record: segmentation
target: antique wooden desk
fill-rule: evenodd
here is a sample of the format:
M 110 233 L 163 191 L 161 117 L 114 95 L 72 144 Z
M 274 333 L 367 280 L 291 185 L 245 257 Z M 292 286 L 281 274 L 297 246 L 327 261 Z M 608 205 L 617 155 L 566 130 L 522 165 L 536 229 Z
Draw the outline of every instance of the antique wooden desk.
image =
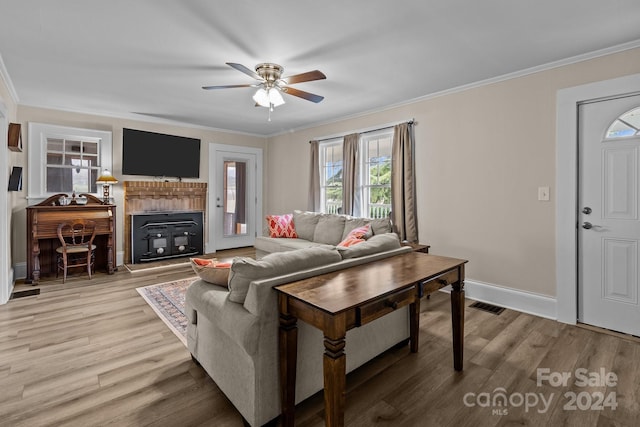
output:
M 86 197 L 87 201 L 85 205 L 76 204 L 60 205 L 58 201 L 61 196 L 70 197 L 65 194 L 57 194 L 38 204 L 27 207 L 27 276 L 25 282 L 35 284 L 40 280 L 41 272 L 50 273 L 55 271 L 55 250 L 59 243 L 57 235 L 58 224 L 67 220 L 79 218 L 90 219 L 96 221 L 96 238 L 94 242 L 97 246 L 96 253 L 96 268 L 104 268 L 110 275 L 116 270 L 115 249 L 115 205 L 109 204 L 102 204 L 101 200 L 89 194 L 83 194 L 79 197 Z
M 346 356 L 344 352 L 346 331 L 365 324 L 409 304 L 410 322 L 410 352 L 418 352 L 420 300 L 423 295 L 434 292 L 447 285 L 452 285 L 451 300 L 452 313 L 454 370 L 461 371 L 463 367 L 464 307 L 464 266 L 467 261 L 415 252 L 410 252 L 374 262 L 274 287 L 277 291 L 280 316 L 280 330 L 279 334 L 282 416 L 283 426 L 294 426 L 297 343 L 297 318 L 323 330 L 325 351 L 323 359 L 324 381 L 325 421 L 327 426 L 344 426 Z

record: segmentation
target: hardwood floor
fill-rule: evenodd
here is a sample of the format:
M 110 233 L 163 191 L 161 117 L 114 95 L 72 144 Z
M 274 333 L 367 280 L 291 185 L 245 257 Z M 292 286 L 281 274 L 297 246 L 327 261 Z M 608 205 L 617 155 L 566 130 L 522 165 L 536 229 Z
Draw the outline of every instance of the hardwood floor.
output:
M 347 377 L 346 426 L 502 426 L 513 425 L 552 426 L 635 426 L 640 412 L 640 342 L 507 310 L 498 316 L 468 307 L 472 301 L 467 301 L 465 329 L 465 361 L 463 373 L 453 371 L 449 295 L 437 293 L 422 302 L 419 354 L 410 354 L 407 346 L 391 349 Z M 42 281 L 39 295 L 15 299 L 0 308 L 0 426 L 243 426 L 241 416 L 199 366 L 193 363 L 187 350 L 138 294 L 134 288 L 193 276 L 188 264 L 166 268 L 132 272 L 122 268 L 112 276 L 98 273 L 90 281 L 84 276 L 71 277 L 64 286 L 60 280 Z M 323 426 L 323 398 L 320 392 L 296 407 L 296 425 L 307 427 Z M 581 367 L 588 373 L 612 372 L 617 375 L 616 386 L 582 385 L 575 373 Z M 538 386 L 538 369 L 547 369 L 553 381 L 561 373 L 572 374 L 563 387 L 546 379 Z M 588 404 L 596 404 L 600 394 L 617 398 L 615 411 L 605 402 L 605 410 L 591 410 Z M 507 398 L 506 406 L 498 406 L 501 395 Z M 32 286 L 18 285 L 15 290 L 26 290 Z M 579 398 L 572 403 L 571 392 Z

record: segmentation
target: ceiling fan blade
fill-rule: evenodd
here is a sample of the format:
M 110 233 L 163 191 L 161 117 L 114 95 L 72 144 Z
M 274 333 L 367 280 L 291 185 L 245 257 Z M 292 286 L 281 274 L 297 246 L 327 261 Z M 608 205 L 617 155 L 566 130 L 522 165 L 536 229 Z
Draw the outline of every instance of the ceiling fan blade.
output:
M 318 70 L 313 70 L 315 71 L 311 71 L 291 76 L 285 77 L 281 79 L 287 84 L 292 84 L 310 81 L 326 79 L 326 76 L 322 72 Z
M 241 64 L 227 62 L 226 64 L 237 70 L 246 74 L 258 80 L 263 80 L 263 78 L 254 71 Z
M 317 103 L 321 102 L 325 97 L 307 92 L 297 89 L 290 87 L 282 88 L 283 92 L 298 97 Z
M 201 88 L 207 90 L 222 89 L 232 88 L 253 87 L 257 87 L 261 85 L 259 84 L 243 84 L 239 85 L 230 85 L 210 86 L 204 86 Z

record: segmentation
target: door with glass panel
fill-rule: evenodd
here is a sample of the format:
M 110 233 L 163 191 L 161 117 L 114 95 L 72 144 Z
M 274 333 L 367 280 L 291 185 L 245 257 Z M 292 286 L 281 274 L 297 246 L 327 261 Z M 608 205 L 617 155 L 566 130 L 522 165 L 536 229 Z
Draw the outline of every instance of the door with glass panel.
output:
M 629 334 L 640 335 L 640 196 L 640 95 L 583 104 L 579 109 L 579 219 L 578 236 L 579 247 L 578 321 Z
M 210 176 L 210 230 L 209 236 L 213 238 L 214 250 L 253 246 L 256 237 L 257 223 L 261 210 L 258 204 L 258 182 L 260 178 L 258 174 L 258 164 L 261 160 L 261 150 L 245 147 L 223 146 L 212 143 Z

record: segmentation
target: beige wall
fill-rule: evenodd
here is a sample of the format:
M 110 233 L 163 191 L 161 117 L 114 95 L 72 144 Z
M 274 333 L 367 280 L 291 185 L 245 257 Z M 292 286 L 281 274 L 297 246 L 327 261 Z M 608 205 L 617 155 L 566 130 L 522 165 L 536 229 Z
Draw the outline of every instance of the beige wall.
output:
M 307 208 L 308 162 L 298 159 L 308 159 L 308 140 L 415 118 L 419 228 L 420 242 L 432 245 L 432 253 L 468 259 L 467 276 L 470 280 L 555 297 L 555 193 L 556 171 L 563 167 L 555 161 L 556 93 L 559 89 L 640 72 L 640 48 L 430 99 L 356 118 L 270 138 L 266 165 L 269 171 L 266 187 L 267 198 L 266 213 L 283 213 Z M 537 201 L 538 186 L 551 186 L 551 202 Z
M 26 178 L 27 122 L 34 122 L 113 131 L 114 174 L 121 180 L 143 178 L 121 175 L 122 127 L 128 127 L 198 138 L 203 141 L 201 181 L 206 181 L 208 166 L 207 142 L 265 148 L 264 213 L 282 213 L 307 207 L 308 157 L 308 140 L 415 118 L 417 180 L 420 241 L 432 245 L 432 253 L 469 259 L 467 277 L 472 280 L 555 297 L 555 187 L 556 175 L 555 152 L 555 97 L 558 89 L 640 72 L 640 48 L 422 101 L 376 113 L 274 137 L 267 139 L 237 134 L 15 105 L 0 78 L 0 98 L 8 108 L 10 120 L 22 123 L 25 153 L 10 153 L 10 166 L 22 166 Z M 21 192 L 11 192 L 12 264 L 26 261 L 25 233 L 26 179 Z M 117 251 L 123 251 L 123 204 L 121 187 L 116 186 L 114 194 L 118 208 Z M 538 186 L 551 186 L 551 202 L 537 202 Z
M 208 130 L 193 127 L 179 126 L 146 122 L 110 117 L 23 106 L 19 106 L 17 112 L 17 118 L 23 125 L 23 138 L 26 148 L 20 159 L 24 167 L 23 178 L 27 178 L 27 161 L 28 139 L 27 126 L 28 122 L 33 122 L 99 130 L 111 131 L 113 136 L 113 168 L 112 172 L 120 182 L 127 180 L 138 181 L 148 179 L 140 176 L 122 175 L 122 128 L 131 128 L 176 135 L 201 139 L 201 155 L 200 178 L 186 181 L 195 181 L 206 182 L 208 175 L 208 143 L 228 144 L 264 148 L 265 138 L 225 132 Z M 14 262 L 26 262 L 26 248 L 25 239 L 19 237 L 24 236 L 26 225 L 26 212 L 24 208 L 32 203 L 26 200 L 28 182 L 24 179 L 23 192 L 17 193 L 13 201 L 13 231 L 18 237 L 13 239 L 12 251 L 14 256 Z M 124 206 L 122 185 L 114 185 L 112 192 L 117 208 L 116 226 L 117 230 L 116 246 L 118 252 L 122 252 L 124 248 L 124 235 L 123 216 Z

